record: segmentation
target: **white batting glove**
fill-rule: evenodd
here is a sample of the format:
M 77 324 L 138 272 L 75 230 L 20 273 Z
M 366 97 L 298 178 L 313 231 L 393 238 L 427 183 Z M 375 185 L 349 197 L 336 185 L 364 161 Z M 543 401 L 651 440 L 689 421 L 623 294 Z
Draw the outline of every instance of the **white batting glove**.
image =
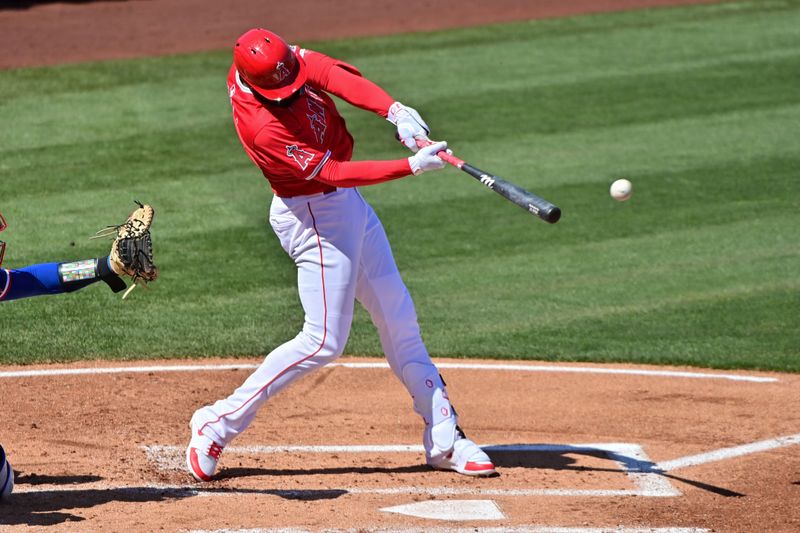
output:
M 387 120 L 396 126 L 397 130 L 397 137 L 403 144 L 414 152 L 418 152 L 417 139 L 427 141 L 430 129 L 426 123 L 415 109 L 405 106 L 399 102 L 395 102 L 389 107 Z
M 447 143 L 444 141 L 439 141 L 419 149 L 416 154 L 408 158 L 413 175 L 419 175 L 426 171 L 440 169 L 445 166 L 445 162 L 436 155 L 438 152 L 447 151 Z

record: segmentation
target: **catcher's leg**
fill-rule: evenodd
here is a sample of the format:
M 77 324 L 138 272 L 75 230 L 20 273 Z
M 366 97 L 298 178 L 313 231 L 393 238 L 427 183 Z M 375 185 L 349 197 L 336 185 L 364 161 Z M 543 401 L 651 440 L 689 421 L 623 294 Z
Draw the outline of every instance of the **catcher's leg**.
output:
M 297 379 L 336 359 L 343 352 L 349 333 L 353 315 L 356 269 L 361 251 L 363 224 L 358 202 L 353 202 L 345 190 L 326 196 L 324 202 L 315 197 L 303 203 L 278 200 L 273 203 L 271 222 L 282 244 L 295 261 L 298 271 L 298 288 L 305 315 L 303 330 L 294 338 L 272 351 L 253 374 L 229 396 L 197 411 L 191 421 L 193 437 L 187 452 L 188 468 L 197 479 L 206 480 L 213 474 L 221 449 L 248 427 L 263 403 Z M 342 221 L 344 212 L 348 218 Z
M 0 300 L 11 300 L 36 296 L 58 294 L 76 291 L 98 281 L 104 281 L 116 292 L 125 288 L 125 283 L 109 268 L 108 257 L 102 257 L 72 262 L 56 263 L 42 263 L 5 271 L 7 279 L 0 289 Z
M 401 278 L 393 258 L 382 224 L 370 208 L 366 231 L 356 294 L 357 298 L 368 311 L 379 332 L 382 345 L 390 367 L 412 396 L 415 410 L 423 419 L 425 425 L 423 437 L 427 463 L 435 468 L 453 470 L 468 475 L 486 476 L 496 473 L 491 460 L 481 449 L 465 436 L 458 425 L 457 415 L 449 400 L 445 385 L 430 357 L 421 337 L 413 302 Z

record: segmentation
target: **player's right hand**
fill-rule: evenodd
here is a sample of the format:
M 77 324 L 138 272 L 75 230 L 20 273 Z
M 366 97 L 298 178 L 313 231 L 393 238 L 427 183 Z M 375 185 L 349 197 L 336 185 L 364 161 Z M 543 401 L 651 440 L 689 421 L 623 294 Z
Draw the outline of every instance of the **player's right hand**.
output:
M 447 141 L 439 141 L 420 148 L 416 154 L 408 158 L 411 169 L 414 175 L 419 175 L 426 171 L 440 169 L 445 166 L 445 162 L 436 155 L 440 152 L 447 150 Z

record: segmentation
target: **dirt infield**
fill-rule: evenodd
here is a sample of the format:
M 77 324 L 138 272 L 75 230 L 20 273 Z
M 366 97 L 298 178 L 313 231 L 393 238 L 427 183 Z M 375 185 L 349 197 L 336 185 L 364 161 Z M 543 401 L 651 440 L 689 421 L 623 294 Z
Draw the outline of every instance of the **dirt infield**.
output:
M 223 529 L 450 531 L 455 529 L 560 527 L 565 528 L 684 528 L 688 531 L 798 531 L 800 524 L 796 506 L 800 492 L 800 376 L 635 367 L 438 360 L 466 432 L 496 461 L 501 476 L 480 480 L 426 468 L 420 444 L 422 424 L 412 410 L 409 396 L 381 360 L 350 359 L 303 379 L 262 409 L 251 428 L 223 453 L 219 481 L 196 485 L 183 470 L 188 420 L 197 407 L 226 395 L 245 379 L 258 360 L 226 360 L 183 363 L 164 361 L 121 365 L 40 367 L 42 376 L 30 367 L 0 368 L 4 422 L 0 435 L 17 474 L 17 487 L 9 504 L 0 507 L 0 529 L 37 525 L 48 531 L 213 531 Z M 385 509 L 410 504 L 412 513 L 428 512 L 441 518 L 410 516 Z M 85 374 L 66 374 L 61 370 L 87 369 Z M 447 506 L 459 506 L 446 516 Z
M 420 446 L 421 424 L 406 393 L 380 359 L 345 359 L 297 383 L 262 409 L 251 429 L 224 452 L 218 481 L 196 485 L 183 470 L 188 420 L 195 408 L 229 394 L 252 371 L 258 360 L 206 360 L 196 362 L 92 363 L 28 367 L 0 367 L 0 439 L 18 476 L 11 500 L 0 506 L 0 531 L 297 531 L 638 531 L 661 527 L 666 531 L 800 531 L 800 376 L 671 368 L 438 360 L 465 430 L 495 460 L 501 476 L 485 480 L 428 470 Z M 0 69 L 225 48 L 247 27 L 265 24 L 293 41 L 413 31 L 646 6 L 700 3 L 696 0 L 494 0 L 377 2 L 367 0 L 272 2 L 241 0 L 234 14 L 228 4 L 209 0 L 142 0 L 113 2 L 37 3 L 27 8 L 0 10 Z

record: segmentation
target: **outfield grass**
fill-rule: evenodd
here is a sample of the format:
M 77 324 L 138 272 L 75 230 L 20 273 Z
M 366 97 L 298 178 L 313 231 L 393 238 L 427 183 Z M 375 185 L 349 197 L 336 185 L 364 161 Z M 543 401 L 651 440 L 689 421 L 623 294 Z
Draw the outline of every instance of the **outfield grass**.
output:
M 448 139 L 459 156 L 559 203 L 565 215 L 554 227 L 538 221 L 453 168 L 361 190 L 382 218 L 416 307 L 431 355 L 545 360 L 616 361 L 800 372 L 800 2 L 768 0 L 609 14 L 392 37 L 302 44 L 349 60 L 402 101 L 419 109 L 438 137 Z M 105 244 L 87 239 L 97 229 L 125 217 L 136 199 L 155 205 L 154 241 L 162 278 L 148 291 L 138 289 L 124 302 L 100 285 L 69 295 L 8 302 L 0 305 L 0 363 L 25 363 L 100 358 L 128 359 L 263 354 L 294 335 L 303 321 L 291 265 L 265 221 L 271 192 L 239 145 L 232 126 L 225 87 L 229 51 L 213 53 L 0 72 L 0 208 L 10 223 L 5 267 L 107 254 Z M 356 159 L 404 157 L 387 122 L 342 104 L 341 108 L 357 141 Z M 380 354 L 378 339 L 366 313 L 358 309 L 347 354 Z M 619 176 L 634 182 L 634 198 L 621 204 L 608 197 L 608 185 Z

